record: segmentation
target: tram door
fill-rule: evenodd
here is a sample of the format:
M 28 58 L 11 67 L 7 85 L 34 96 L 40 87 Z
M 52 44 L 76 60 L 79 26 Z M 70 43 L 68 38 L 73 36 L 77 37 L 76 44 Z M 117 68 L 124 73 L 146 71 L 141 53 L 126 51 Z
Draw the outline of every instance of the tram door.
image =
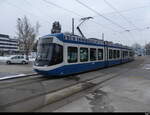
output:
M 121 48 L 121 63 L 123 63 L 123 50 Z
M 105 60 L 105 67 L 108 67 L 109 63 L 108 61 L 110 60 L 108 60 L 109 56 L 108 48 L 105 42 L 104 50 L 105 54 L 104 52 L 105 56 L 104 58 Z

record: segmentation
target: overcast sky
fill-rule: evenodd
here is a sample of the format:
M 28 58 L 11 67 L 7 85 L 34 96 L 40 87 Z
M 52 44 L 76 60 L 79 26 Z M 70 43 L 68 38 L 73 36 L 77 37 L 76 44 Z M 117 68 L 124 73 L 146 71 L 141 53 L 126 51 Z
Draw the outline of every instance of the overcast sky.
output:
M 59 21 L 62 26 L 62 32 L 66 31 L 71 32 L 71 24 L 72 18 L 75 18 L 75 23 L 77 26 L 80 22 L 80 18 L 90 16 L 95 18 L 84 23 L 81 27 L 82 31 L 86 37 L 95 37 L 100 39 L 103 33 L 105 33 L 105 40 L 121 43 L 125 45 L 131 45 L 136 42 L 142 45 L 150 41 L 150 29 L 144 29 L 150 26 L 150 0 L 93 0 L 78 0 L 83 3 L 109 19 L 111 20 L 109 21 L 103 18 L 99 15 L 93 12 L 87 8 L 80 4 L 75 0 L 0 0 L 0 34 L 7 34 L 11 36 L 16 36 L 16 22 L 17 18 L 21 18 L 26 15 L 30 21 L 32 25 L 35 25 L 38 20 L 41 26 L 39 36 L 42 36 L 50 33 L 53 21 Z M 126 32 L 125 30 L 131 30 L 130 32 Z M 57 4 L 55 7 L 52 3 Z M 57 6 L 62 6 L 58 8 Z M 75 32 L 78 34 L 78 31 Z

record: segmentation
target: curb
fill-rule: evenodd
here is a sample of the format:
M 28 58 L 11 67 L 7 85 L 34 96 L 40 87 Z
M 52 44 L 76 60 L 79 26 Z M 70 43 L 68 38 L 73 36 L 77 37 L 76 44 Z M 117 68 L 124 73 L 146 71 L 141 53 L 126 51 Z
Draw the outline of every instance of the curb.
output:
M 0 78 L 0 81 L 11 79 L 20 78 L 27 77 L 31 76 L 38 75 L 37 73 L 34 73 L 30 74 L 23 74 L 15 75 L 7 76 Z
M 86 82 L 88 83 L 80 83 L 76 85 L 72 86 L 68 88 L 66 88 L 56 92 L 48 94 L 45 95 L 45 101 L 43 106 L 50 104 L 51 104 L 60 100 L 62 100 L 62 99 L 72 95 L 79 92 L 83 90 L 85 90 L 94 86 L 95 85 L 90 83 Z
M 39 110 L 40 109 L 41 109 L 47 105 L 52 104 L 68 97 L 72 95 L 74 95 L 74 94 L 87 89 L 92 87 L 96 85 L 91 83 L 86 82 L 85 83 L 81 83 L 74 85 L 70 87 L 65 88 L 61 90 L 59 90 L 55 92 L 48 93 L 35 97 L 25 101 L 17 103 L 13 105 L 3 106 L 0 107 L 0 112 L 35 112 Z

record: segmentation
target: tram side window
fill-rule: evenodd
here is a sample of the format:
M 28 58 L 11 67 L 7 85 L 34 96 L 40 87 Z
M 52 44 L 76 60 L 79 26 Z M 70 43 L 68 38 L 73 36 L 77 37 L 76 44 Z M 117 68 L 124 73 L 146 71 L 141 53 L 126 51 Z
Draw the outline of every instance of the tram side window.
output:
M 123 58 L 125 58 L 125 51 L 123 51 Z
M 128 52 L 127 51 L 123 51 L 123 58 L 129 57 L 128 56 Z
M 76 47 L 68 47 L 68 62 L 71 63 L 76 63 L 78 60 L 78 48 Z
M 116 59 L 117 55 L 117 51 L 115 50 L 113 50 L 113 58 Z
M 129 57 L 129 52 L 127 50 L 127 57 Z
M 127 57 L 127 52 L 125 50 L 125 57 Z
M 80 60 L 81 62 L 85 62 L 88 61 L 88 48 L 80 48 Z
M 59 63 L 63 62 L 63 46 L 55 44 L 54 47 L 53 51 L 54 50 L 53 52 L 54 54 L 52 58 L 53 58 L 51 62 L 51 65 L 61 64 Z M 49 49 L 49 51 L 50 51 L 50 50 Z
M 133 53 L 131 51 L 129 55 L 130 55 L 131 58 L 133 55 Z
M 120 58 L 120 52 L 121 51 L 117 50 L 117 58 Z
M 98 60 L 103 60 L 103 49 L 98 49 Z
M 90 50 L 90 61 L 95 61 L 96 59 L 96 49 L 92 48 Z
M 113 50 L 111 48 L 109 51 L 109 59 L 112 59 L 113 57 Z

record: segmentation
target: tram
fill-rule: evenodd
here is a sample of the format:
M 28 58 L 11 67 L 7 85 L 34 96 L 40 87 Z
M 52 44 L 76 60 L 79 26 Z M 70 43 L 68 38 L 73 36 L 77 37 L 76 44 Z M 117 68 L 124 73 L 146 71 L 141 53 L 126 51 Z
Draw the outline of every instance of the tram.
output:
M 101 68 L 112 66 L 129 62 L 134 60 L 134 52 L 132 48 L 130 47 L 119 44 L 115 44 L 115 43 L 98 39 L 94 38 L 92 38 L 86 39 L 77 35 L 68 34 L 64 33 L 60 33 L 56 34 L 51 34 L 41 37 L 38 42 L 37 51 L 37 56 L 33 67 L 34 71 L 42 75 L 51 76 L 65 76 L 80 73 L 89 71 Z

